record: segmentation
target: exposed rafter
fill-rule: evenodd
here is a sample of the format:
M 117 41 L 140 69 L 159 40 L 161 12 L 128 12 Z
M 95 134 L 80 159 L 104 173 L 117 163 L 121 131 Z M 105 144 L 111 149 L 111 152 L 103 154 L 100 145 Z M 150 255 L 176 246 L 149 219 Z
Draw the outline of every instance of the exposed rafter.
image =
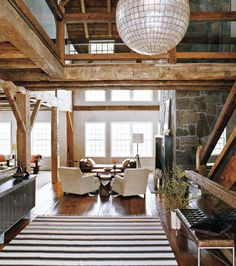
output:
M 25 12 L 31 17 L 32 21 L 37 24 L 37 28 L 39 28 L 38 23 L 32 18 L 32 14 L 30 12 L 21 0 L 17 0 L 17 5 L 13 5 L 8 1 L 0 0 L 0 21 L 1 19 L 0 28 L 0 34 L 3 36 L 30 59 L 40 68 L 51 76 L 60 77 L 63 73 L 63 66 L 56 58 L 49 48 L 35 32 L 32 27 L 32 24 L 29 24 L 25 18 Z M 23 16 L 22 11 L 24 11 L 24 15 Z
M 70 24 L 77 23 L 85 23 L 83 22 L 92 23 L 111 22 L 115 22 L 115 12 L 108 13 L 106 12 L 96 12 L 83 14 L 86 12 L 81 12 L 83 13 L 70 14 L 68 13 L 64 15 L 65 22 Z M 190 20 L 193 21 L 235 21 L 236 19 L 236 11 L 222 12 L 208 12 L 203 11 L 199 12 L 192 12 L 191 15 Z
M 84 24 L 85 38 L 89 39 L 89 35 L 88 26 L 87 22 L 82 23 Z M 82 13 L 86 14 L 84 13 L 86 13 L 85 4 L 84 0 L 80 0 L 81 7 Z

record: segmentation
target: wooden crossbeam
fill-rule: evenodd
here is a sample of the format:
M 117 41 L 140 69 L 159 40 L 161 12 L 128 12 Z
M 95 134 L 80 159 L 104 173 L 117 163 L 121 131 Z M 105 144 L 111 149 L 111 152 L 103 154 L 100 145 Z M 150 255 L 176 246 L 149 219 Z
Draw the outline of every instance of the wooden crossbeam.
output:
M 173 64 L 135 64 L 137 63 L 129 64 L 112 64 L 108 64 L 66 65 L 65 64 L 64 73 L 60 78 L 60 80 L 66 82 L 70 81 L 85 82 L 105 82 L 103 81 L 112 82 L 143 81 L 144 84 L 149 81 L 196 81 L 203 80 L 207 81 L 214 80 L 229 81 L 236 80 L 236 64 L 232 63 L 220 63 L 216 64 L 212 63 L 200 64 L 191 63 L 179 64 L 181 63 Z M 15 82 L 42 81 L 58 81 L 57 78 L 50 77 L 41 71 L 39 70 L 26 70 L 24 71 L 0 71 L 0 78 L 4 77 L 4 79 L 11 80 Z
M 63 68 L 62 64 L 58 60 L 59 55 L 55 52 L 56 48 L 45 32 L 32 14 L 22 0 L 18 0 L 10 3 L 10 1 L 0 0 L 0 21 L 1 19 L 0 28 L 0 34 L 2 35 L 24 54 L 36 64 L 40 68 L 44 71 L 50 76 L 57 77 L 61 77 L 63 74 Z
M 37 117 L 39 111 L 41 106 L 42 102 L 41 100 L 37 100 L 36 104 L 35 105 L 32 113 L 30 117 L 30 129 L 32 130 Z
M 114 53 L 112 54 L 65 54 L 65 60 L 80 61 L 87 61 L 85 60 L 92 61 L 96 61 L 98 60 L 103 61 L 112 60 L 112 61 L 119 60 L 117 61 L 124 60 L 128 61 L 131 60 L 157 60 L 165 58 L 169 58 L 169 56 L 170 55 L 166 54 L 155 56 L 151 56 L 143 55 L 135 53 Z
M 65 60 L 80 61 L 119 61 L 123 60 L 127 61 L 132 60 L 150 60 L 169 59 L 169 63 L 174 64 L 176 63 L 177 59 L 236 59 L 236 52 L 176 52 L 176 48 L 174 48 L 168 53 L 161 55 L 151 56 L 138 54 L 136 53 L 124 53 L 102 54 L 67 54 L 64 56 Z
M 220 167 L 231 150 L 233 146 L 236 142 L 236 126 L 228 139 L 226 144 L 220 154 L 217 158 L 214 164 L 210 170 L 210 172 L 208 174 L 208 178 L 212 178 L 217 172 Z
M 81 106 L 75 105 L 73 108 L 74 111 L 135 111 L 158 111 L 160 110 L 160 106 L 158 105 L 151 105 L 147 106 L 143 105 L 123 105 L 105 106 Z
M 202 152 L 201 165 L 205 165 L 210 157 L 211 154 L 219 139 L 225 128 L 235 109 L 236 105 L 236 82 L 235 82 L 229 94 L 221 112 L 215 125 L 206 143 Z
M 27 59 L 19 59 L 21 58 L 15 59 L 7 59 L 5 58 L 0 60 L 0 69 L 31 69 L 38 68 L 31 60 Z M 1 59 L 1 55 L 0 57 Z
M 215 182 L 193 171 L 185 171 L 187 177 L 198 184 L 205 189 L 217 197 L 225 202 L 230 206 L 234 208 L 236 208 L 236 192 L 234 191 L 229 190 Z
M 115 12 L 108 13 L 106 12 L 97 12 L 82 14 L 86 12 L 81 12 L 83 13 L 73 13 L 75 14 L 69 13 L 71 14 L 67 13 L 64 15 L 65 22 L 68 24 L 81 23 L 87 22 L 85 23 L 94 23 L 111 22 L 115 22 Z M 220 12 L 209 12 L 201 11 L 199 12 L 191 12 L 190 20 L 193 21 L 235 21 L 236 19 L 236 11 Z

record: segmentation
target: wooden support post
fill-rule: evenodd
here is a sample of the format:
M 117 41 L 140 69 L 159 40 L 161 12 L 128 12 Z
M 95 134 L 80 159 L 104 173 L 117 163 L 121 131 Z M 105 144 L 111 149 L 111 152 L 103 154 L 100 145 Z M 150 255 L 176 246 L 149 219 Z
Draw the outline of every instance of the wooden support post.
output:
M 73 112 L 66 112 L 67 128 L 67 162 L 68 166 L 73 167 L 74 165 L 73 145 L 74 130 L 73 127 Z
M 52 183 L 56 183 L 58 180 L 58 172 L 59 160 L 58 141 L 58 108 L 56 107 L 51 107 L 51 177 Z
M 61 61 L 62 60 L 64 60 L 65 50 L 65 26 L 64 21 L 57 21 L 57 46 L 59 50 L 60 54 Z
M 25 126 L 25 130 L 21 128 L 21 124 L 17 119 L 17 159 L 20 163 L 21 167 L 22 167 L 28 171 L 30 171 L 31 153 L 31 141 L 30 114 L 30 94 L 28 93 L 23 94 L 19 93 L 16 93 L 16 102 L 19 109 L 21 113 L 22 122 L 23 122 Z

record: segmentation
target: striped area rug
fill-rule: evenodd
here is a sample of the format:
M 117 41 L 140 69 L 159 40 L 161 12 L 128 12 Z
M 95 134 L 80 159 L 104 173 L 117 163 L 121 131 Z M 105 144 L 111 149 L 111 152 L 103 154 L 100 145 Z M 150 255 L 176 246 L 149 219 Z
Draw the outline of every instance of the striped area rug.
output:
M 110 266 L 135 265 L 140 266 L 157 265 L 177 265 L 175 258 L 161 224 L 159 218 L 155 217 L 134 216 L 126 217 L 100 217 L 56 216 L 40 216 L 33 221 L 13 240 L 0 252 L 0 265 L 8 265 L 41 266 L 45 265 L 49 266 L 59 266 L 63 265 L 71 266 L 75 265 L 92 266 Z

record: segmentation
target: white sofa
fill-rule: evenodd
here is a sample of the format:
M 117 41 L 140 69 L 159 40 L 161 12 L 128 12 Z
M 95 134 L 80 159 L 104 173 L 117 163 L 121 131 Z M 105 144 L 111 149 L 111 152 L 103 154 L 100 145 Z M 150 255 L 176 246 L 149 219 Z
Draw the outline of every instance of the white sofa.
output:
M 138 169 L 127 169 L 124 171 L 124 175 L 123 177 L 118 175 L 115 176 L 111 183 L 112 191 L 116 192 L 120 195 L 125 196 L 130 196 L 144 194 L 145 196 L 148 182 L 149 170 L 147 169 L 140 168 Z
M 68 193 L 78 194 L 80 195 L 84 194 L 98 190 L 100 183 L 99 179 L 94 175 L 96 174 L 85 174 L 83 175 L 79 167 L 61 167 L 57 170 L 59 170 L 59 176 L 62 186 L 63 192 Z

